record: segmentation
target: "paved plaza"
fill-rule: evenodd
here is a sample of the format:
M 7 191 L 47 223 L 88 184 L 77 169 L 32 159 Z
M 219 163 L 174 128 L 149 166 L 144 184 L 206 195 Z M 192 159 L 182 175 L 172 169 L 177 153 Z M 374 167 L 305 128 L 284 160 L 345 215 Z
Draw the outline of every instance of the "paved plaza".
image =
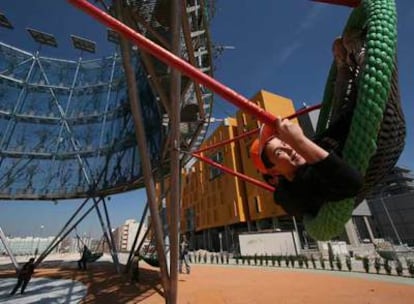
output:
M 330 303 L 349 304 L 354 303 L 387 304 L 391 303 L 402 304 L 412 304 L 414 296 L 414 278 L 369 274 L 359 272 L 296 269 L 281 267 L 263 267 L 232 265 L 193 264 L 191 275 L 180 274 L 178 284 L 178 303 L 183 304 L 231 303 L 236 304 L 267 303 L 284 303 L 288 304 L 303 303 Z M 118 275 L 113 265 L 106 256 L 100 261 L 91 265 L 87 271 L 78 271 L 75 256 L 71 259 L 50 260 L 41 268 L 37 269 L 34 277 L 29 284 L 25 295 L 7 296 L 16 281 L 11 265 L 2 265 L 0 269 L 0 303 L 18 304 L 23 303 L 104 303 L 119 304 L 129 303 L 164 304 L 158 269 L 148 266 L 142 261 L 139 284 L 131 284 L 127 277 Z

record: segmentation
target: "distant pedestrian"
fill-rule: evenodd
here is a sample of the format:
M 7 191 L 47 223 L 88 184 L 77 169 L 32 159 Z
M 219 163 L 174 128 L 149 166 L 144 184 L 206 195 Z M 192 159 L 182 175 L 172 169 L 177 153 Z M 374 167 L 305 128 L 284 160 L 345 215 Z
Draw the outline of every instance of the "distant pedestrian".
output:
M 186 237 L 187 236 L 183 235 L 182 240 L 180 244 L 179 251 L 179 272 L 182 273 L 183 273 L 182 268 L 184 262 L 186 269 L 186 273 L 189 274 L 191 269 L 189 263 L 188 250 L 189 245 L 186 239 Z
M 35 269 L 34 262 L 35 258 L 30 258 L 28 262 L 27 261 L 19 271 L 16 285 L 10 294 L 10 295 L 14 295 L 21 286 L 21 294 L 24 294 L 25 289 L 31 278 L 34 272 L 34 267 Z
M 81 270 L 87 270 L 87 262 L 91 255 L 91 252 L 86 245 L 84 245 L 81 258 L 78 262 L 78 268 Z

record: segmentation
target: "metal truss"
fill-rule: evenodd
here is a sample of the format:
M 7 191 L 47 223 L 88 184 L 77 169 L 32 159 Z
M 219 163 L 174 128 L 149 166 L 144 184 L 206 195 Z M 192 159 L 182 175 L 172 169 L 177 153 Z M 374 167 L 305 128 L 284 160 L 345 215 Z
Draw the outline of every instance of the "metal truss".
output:
M 31 54 L 0 43 L 0 95 L 3 101 L 0 107 L 0 168 L 0 199 L 42 199 L 46 200 L 81 197 L 87 197 L 93 190 L 95 195 L 115 193 L 142 186 L 142 173 L 140 167 L 140 157 L 136 147 L 133 122 L 126 93 L 127 88 L 120 55 L 116 54 L 103 59 L 86 61 L 80 58 L 76 61 L 61 60 L 41 57 L 39 53 Z M 135 58 L 140 89 L 143 96 L 143 111 L 151 161 L 158 161 L 161 147 L 161 117 L 156 101 L 143 70 L 139 66 L 139 60 Z M 98 183 L 98 178 L 103 172 L 103 177 Z
M 87 61 L 80 58 L 76 61 L 61 60 L 41 57 L 38 51 L 34 55 L 0 43 L 0 95 L 6 95 L 7 103 L 0 106 L 0 165 L 3 169 L 0 175 L 0 199 L 62 199 L 78 197 L 86 198 L 48 247 L 38 258 L 36 265 L 42 262 L 77 225 L 94 209 L 97 213 L 104 237 L 110 248 L 115 267 L 119 272 L 119 265 L 104 196 L 145 185 L 162 281 L 167 303 L 176 303 L 177 299 L 179 212 L 181 167 L 188 155 L 180 151 L 181 146 L 188 150 L 198 147 L 204 138 L 210 121 L 213 96 L 206 87 L 133 47 L 124 38 L 120 37 L 120 53 L 101 60 Z M 212 76 L 211 44 L 208 32 L 209 12 L 203 0 L 173 1 L 132 1 L 113 1 L 112 6 L 103 1 L 98 1 L 108 12 L 193 65 L 203 73 Z M 168 211 L 170 223 L 159 217 L 159 201 L 155 192 L 155 177 L 163 179 L 166 174 L 170 174 L 170 203 Z M 89 200 L 94 204 L 81 214 Z M 163 238 L 169 238 L 169 248 Z M 98 204 L 103 205 L 103 214 Z M 166 256 L 169 249 L 169 261 Z
M 115 269 L 119 274 L 120 272 L 118 257 L 116 246 L 114 242 L 114 238 L 112 232 L 108 211 L 107 211 L 105 198 L 103 197 L 98 198 L 92 197 L 84 200 L 78 208 L 72 215 L 66 223 L 52 241 L 38 257 L 35 262 L 36 268 L 50 253 L 54 251 L 59 244 L 82 222 L 91 211 L 95 209 L 97 213 L 101 226 L 104 237 L 107 243 L 114 263 Z M 102 212 L 99 207 L 100 202 L 103 206 L 105 217 L 102 216 Z M 92 201 L 92 206 L 86 208 L 88 201 Z

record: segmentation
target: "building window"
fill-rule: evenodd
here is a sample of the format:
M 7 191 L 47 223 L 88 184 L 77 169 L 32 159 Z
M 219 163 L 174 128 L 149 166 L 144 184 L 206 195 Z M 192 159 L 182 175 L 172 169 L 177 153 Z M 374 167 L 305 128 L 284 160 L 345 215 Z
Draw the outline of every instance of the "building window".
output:
M 238 216 L 238 212 L 237 203 L 235 199 L 233 202 L 234 214 L 234 216 L 237 217 Z
M 223 172 L 219 169 L 215 167 L 211 166 L 210 168 L 209 175 L 210 180 L 211 180 L 223 174 Z M 221 164 L 223 163 L 223 158 L 224 160 L 223 154 L 222 152 L 218 152 L 210 157 L 215 162 Z
M 247 122 L 247 118 L 245 113 L 242 113 L 242 122 L 244 130 L 246 131 Z
M 256 213 L 260 213 L 262 210 L 261 211 L 261 206 L 259 198 L 256 195 L 254 198 L 254 201 Z

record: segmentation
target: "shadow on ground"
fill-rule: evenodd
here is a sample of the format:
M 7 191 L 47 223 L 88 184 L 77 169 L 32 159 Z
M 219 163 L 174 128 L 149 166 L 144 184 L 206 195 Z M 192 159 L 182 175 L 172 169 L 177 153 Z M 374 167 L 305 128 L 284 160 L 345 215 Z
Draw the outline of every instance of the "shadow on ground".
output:
M 162 289 L 158 269 L 140 268 L 139 283 L 130 283 L 129 278 L 123 274 L 124 268 L 121 264 L 121 274 L 117 273 L 113 263 L 107 262 L 98 262 L 89 265 L 88 270 L 84 271 L 78 270 L 76 262 L 72 262 L 60 267 L 56 267 L 56 263 L 48 264 L 50 263 L 42 264 L 40 268 L 36 269 L 33 282 L 30 282 L 27 288 L 27 295 L 32 295 L 37 292 L 38 293 L 46 292 L 49 287 L 40 284 L 41 280 L 52 279 L 57 280 L 64 279 L 70 282 L 82 282 L 87 288 L 87 296 L 78 302 L 84 304 L 99 303 L 123 304 L 130 302 L 138 303 L 157 293 L 162 296 Z M 0 303 L 2 303 L 16 282 L 14 270 L 10 267 L 6 271 L 3 266 L 0 272 L 0 282 L 7 278 L 7 284 L 3 284 L 0 290 Z M 50 301 L 43 300 L 41 303 L 74 303 L 74 295 L 79 293 L 74 284 L 65 284 L 67 301 L 58 300 L 52 298 L 53 289 L 50 289 Z M 41 302 L 14 302 L 17 303 L 39 303 Z M 24 297 L 20 295 L 16 297 Z

